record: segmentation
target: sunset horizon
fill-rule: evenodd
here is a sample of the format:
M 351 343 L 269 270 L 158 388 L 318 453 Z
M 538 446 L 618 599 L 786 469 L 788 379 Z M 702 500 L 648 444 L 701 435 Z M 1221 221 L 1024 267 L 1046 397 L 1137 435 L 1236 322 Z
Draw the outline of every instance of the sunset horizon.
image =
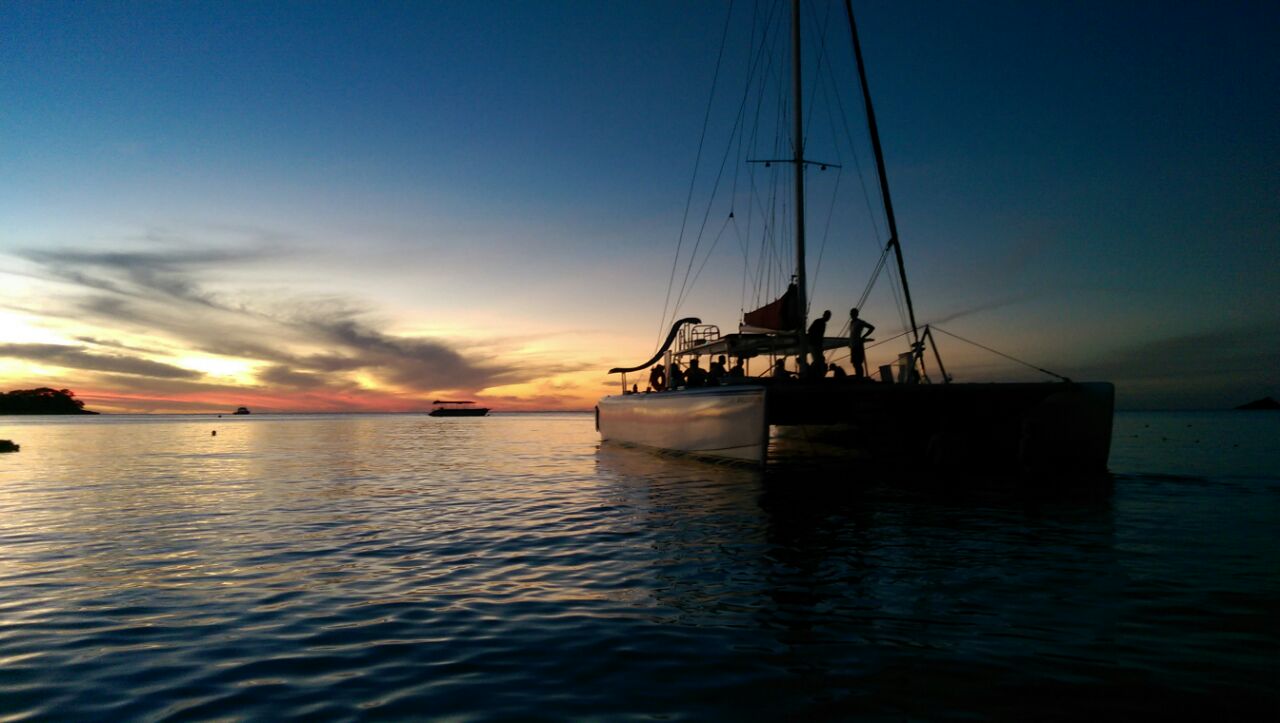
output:
M 621 387 L 608 368 L 638 363 L 654 353 L 668 283 L 695 239 L 707 238 L 680 309 L 730 333 L 757 299 L 743 289 L 742 229 L 689 213 L 691 172 L 712 177 L 697 144 L 722 37 L 750 14 L 718 4 L 508 6 L 498 17 L 464 6 L 37 4 L 12 5 L 0 21 L 8 112 L 0 116 L 0 279 L 0 389 L 68 387 L 95 409 L 111 413 L 214 412 L 243 405 L 268 412 L 418 411 L 436 398 L 460 396 L 502 410 L 584 410 Z M 930 13 L 870 3 L 861 17 L 906 259 L 921 320 L 1072 379 L 1112 381 L 1120 409 L 1223 408 L 1279 392 L 1280 304 L 1276 297 L 1277 157 L 1266 92 L 1280 74 L 1264 56 L 1259 7 L 1135 9 L 934 8 Z M 881 218 L 863 218 L 857 180 L 845 180 L 833 223 L 813 215 L 811 317 L 828 308 L 845 320 L 884 242 Z M 1047 378 L 950 338 L 938 337 L 950 374 L 965 382 Z M 902 332 L 893 289 L 882 283 L 865 303 L 864 316 L 885 331 Z M 873 369 L 905 349 L 887 346 L 870 351 Z M 833 177 L 814 170 L 816 194 Z M 856 178 L 875 184 L 868 166 Z

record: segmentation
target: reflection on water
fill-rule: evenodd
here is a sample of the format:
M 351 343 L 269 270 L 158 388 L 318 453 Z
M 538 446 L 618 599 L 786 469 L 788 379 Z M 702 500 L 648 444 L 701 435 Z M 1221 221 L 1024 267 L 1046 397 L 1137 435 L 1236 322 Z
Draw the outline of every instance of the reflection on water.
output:
M 5 420 L 2 436 L 19 440 L 23 452 L 0 458 L 0 716 L 79 719 L 131 717 L 598 716 L 1074 719 L 1095 714 L 1136 718 L 1186 712 L 1251 713 L 1276 707 L 1273 654 L 1280 639 L 1280 555 L 1272 541 L 1280 499 L 1270 428 L 1184 415 L 1123 415 L 1118 419 L 1114 484 L 1073 494 L 849 468 L 732 468 L 600 445 L 588 415 L 520 415 L 451 419 L 391 415 L 264 417 L 166 417 Z

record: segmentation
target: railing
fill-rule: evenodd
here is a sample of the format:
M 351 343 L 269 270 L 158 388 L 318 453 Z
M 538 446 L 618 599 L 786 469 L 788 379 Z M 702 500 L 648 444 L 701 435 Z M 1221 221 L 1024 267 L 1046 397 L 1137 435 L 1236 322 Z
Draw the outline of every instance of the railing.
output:
M 622 368 L 615 367 L 609 370 L 609 374 L 618 373 L 622 375 L 622 389 L 624 394 L 628 392 L 626 381 L 626 373 L 644 370 L 654 364 L 666 354 L 675 340 L 682 327 L 688 324 L 701 324 L 701 319 L 694 317 L 687 317 L 676 321 L 671 328 L 667 338 L 656 353 L 649 359 L 643 363 L 632 367 Z
M 678 353 L 720 339 L 720 331 L 718 326 L 697 324 L 685 327 L 679 335 L 679 341 L 676 349 Z

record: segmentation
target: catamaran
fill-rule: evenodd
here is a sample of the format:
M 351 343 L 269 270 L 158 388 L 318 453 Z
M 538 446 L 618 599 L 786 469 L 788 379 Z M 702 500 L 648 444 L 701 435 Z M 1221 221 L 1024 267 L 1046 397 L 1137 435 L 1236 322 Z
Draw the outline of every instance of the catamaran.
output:
M 654 355 L 643 363 L 608 370 L 621 377 L 621 393 L 601 398 L 596 408 L 596 425 L 602 440 L 714 458 L 761 464 L 772 458 L 804 457 L 901 458 L 946 467 L 1095 473 L 1105 471 L 1110 449 L 1115 387 L 1109 382 L 1080 382 L 1034 367 L 1056 378 L 1052 382 L 959 383 L 947 373 L 931 327 L 916 322 L 877 126 L 851 2 L 844 3 L 887 235 L 872 283 L 891 253 L 897 270 L 896 289 L 906 309 L 901 351 L 873 377 L 862 369 L 867 337 L 854 315 L 847 335 L 826 336 L 821 325 L 808 327 L 805 174 L 813 165 L 824 171 L 829 165 L 805 157 L 800 0 L 793 0 L 791 10 L 791 156 L 747 161 L 792 168 L 791 210 L 794 265 L 785 293 L 773 301 L 743 315 L 737 332 L 725 334 L 694 316 L 676 319 Z M 722 363 L 708 379 L 700 359 L 756 361 L 756 373 L 726 374 Z M 856 374 L 828 377 L 823 355 L 848 349 Z M 648 371 L 651 381 L 646 392 L 628 384 L 628 375 Z

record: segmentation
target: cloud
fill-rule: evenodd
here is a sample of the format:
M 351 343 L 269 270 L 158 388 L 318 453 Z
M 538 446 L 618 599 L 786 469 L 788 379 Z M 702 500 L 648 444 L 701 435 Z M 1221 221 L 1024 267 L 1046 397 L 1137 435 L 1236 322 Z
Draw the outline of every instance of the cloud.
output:
M 194 379 L 202 376 L 200 372 L 139 358 L 119 355 L 105 355 L 86 352 L 84 347 L 52 344 L 0 344 L 0 357 L 19 358 L 63 367 L 94 371 L 111 372 L 164 379 Z
M 29 249 L 19 252 L 18 256 L 41 266 L 53 277 L 77 285 L 93 289 L 142 298 L 160 296 L 212 307 L 221 306 L 214 297 L 202 290 L 191 274 L 200 269 L 219 268 L 234 264 L 258 261 L 278 252 L 256 249 L 210 250 L 206 249 L 184 250 L 88 252 L 70 249 L 52 250 Z
M 1280 323 L 1270 322 L 1239 328 L 1192 333 L 1137 343 L 1082 366 L 1080 377 L 1115 381 L 1120 396 L 1139 406 L 1195 406 L 1207 408 L 1229 406 L 1277 392 L 1280 388 Z
M 283 387 L 293 389 L 309 389 L 322 388 L 329 385 L 329 381 L 321 374 L 298 372 L 284 365 L 274 365 L 256 374 L 258 381 L 277 387 Z
M 1025 293 L 989 301 L 968 307 L 925 322 L 931 325 L 940 325 L 961 318 L 976 314 L 1025 302 L 1034 298 L 1039 294 Z
M 264 393 L 276 390 L 298 394 L 328 394 L 349 406 L 363 408 L 366 402 L 386 403 L 446 391 L 479 395 L 485 389 L 520 384 L 593 366 L 525 354 L 514 358 L 523 341 L 488 340 L 471 345 L 441 338 L 400 336 L 382 332 L 377 315 L 353 298 L 333 295 L 322 297 L 287 296 L 244 289 L 218 294 L 209 290 L 212 279 L 225 278 L 227 268 L 280 262 L 288 253 L 273 237 L 271 250 L 202 248 L 184 240 L 168 234 L 149 233 L 133 242 L 142 248 L 105 251 L 29 249 L 18 253 L 47 277 L 72 288 L 42 298 L 40 308 L 25 309 L 30 314 L 92 325 L 101 332 L 80 335 L 79 340 L 112 351 L 142 351 L 116 341 L 102 341 L 105 334 L 135 335 L 154 340 L 145 346 L 183 349 L 258 363 L 253 384 L 215 389 L 203 385 L 200 373 L 123 354 L 102 354 L 80 347 L 45 345 L 38 349 L 29 344 L 14 353 L 81 369 L 169 380 L 149 387 L 157 394 L 174 394 L 176 399 L 236 389 Z M 125 391 L 142 393 L 148 386 L 122 377 L 98 378 Z M 268 239 L 266 231 L 249 230 Z

